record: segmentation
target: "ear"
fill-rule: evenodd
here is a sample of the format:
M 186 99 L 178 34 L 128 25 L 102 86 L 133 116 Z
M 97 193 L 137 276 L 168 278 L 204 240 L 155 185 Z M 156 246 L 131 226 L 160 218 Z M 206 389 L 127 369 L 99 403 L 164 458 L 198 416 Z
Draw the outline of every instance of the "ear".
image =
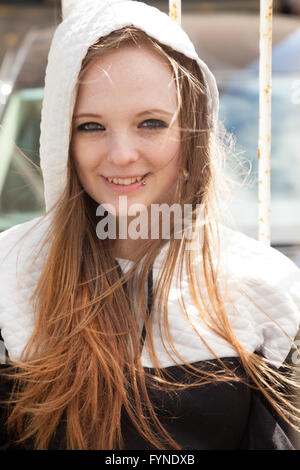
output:
M 80 0 L 61 0 L 62 4 L 62 15 L 64 20 L 71 12 L 71 11 L 75 5 L 79 3 Z

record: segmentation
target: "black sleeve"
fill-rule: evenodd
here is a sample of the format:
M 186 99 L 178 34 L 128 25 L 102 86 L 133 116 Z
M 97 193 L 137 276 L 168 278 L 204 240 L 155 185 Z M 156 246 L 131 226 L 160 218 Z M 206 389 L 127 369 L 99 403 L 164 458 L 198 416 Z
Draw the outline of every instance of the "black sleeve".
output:
M 295 450 L 295 447 L 291 440 L 289 431 L 285 421 L 272 410 L 261 393 L 253 392 L 251 398 L 251 406 L 246 430 L 240 448 L 246 450 Z
M 8 435 L 6 427 L 7 411 L 7 406 L 2 403 L 2 401 L 8 399 L 10 392 L 10 384 L 7 378 L 3 377 L 3 372 L 7 371 L 8 366 L 1 364 L 0 367 L 0 425 L 0 450 L 6 450 L 10 449 L 11 444 Z
M 247 428 L 242 447 L 248 450 L 297 450 L 297 441 L 296 432 L 290 424 L 285 421 L 278 413 L 271 404 L 265 397 L 261 391 L 257 390 L 253 390 L 251 394 L 251 404 Z M 284 365 L 292 366 L 289 355 L 284 363 L 278 370 L 283 374 L 290 377 L 293 372 Z M 290 402 L 294 404 L 294 391 L 290 388 L 285 387 L 287 395 L 290 397 Z
M 13 442 L 9 437 L 7 430 L 6 422 L 8 413 L 7 406 L 2 402 L 9 398 L 11 390 L 11 381 L 4 375 L 8 370 L 9 367 L 6 363 L 6 359 L 8 356 L 8 354 L 4 344 L 0 329 L 0 450 L 20 450 Z
M 6 364 L 6 358 L 8 357 L 8 353 L 6 347 L 5 347 L 1 332 L 1 329 L 0 332 L 0 366 L 4 364 Z
M 3 405 L 2 400 L 6 400 L 9 394 L 9 390 L 8 383 L 3 374 L 7 369 L 6 362 L 7 351 L 4 345 L 2 335 L 0 329 L 0 450 L 5 450 L 8 446 L 8 440 L 5 423 L 7 417 L 7 413 L 5 405 Z

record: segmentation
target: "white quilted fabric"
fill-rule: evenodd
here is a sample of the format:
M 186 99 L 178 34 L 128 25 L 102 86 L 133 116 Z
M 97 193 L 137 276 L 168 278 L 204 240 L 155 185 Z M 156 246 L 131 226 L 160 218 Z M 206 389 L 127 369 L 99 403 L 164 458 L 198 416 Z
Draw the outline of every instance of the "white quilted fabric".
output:
M 64 9 L 65 19 L 56 30 L 50 50 L 45 82 L 45 91 L 42 112 L 40 150 L 45 187 L 45 197 L 47 211 L 59 199 L 66 184 L 67 166 L 70 131 L 75 95 L 75 87 L 82 60 L 91 44 L 100 37 L 126 25 L 134 24 L 161 42 L 198 61 L 204 76 L 213 122 L 217 123 L 218 109 L 218 93 L 215 80 L 208 68 L 197 55 L 193 45 L 183 30 L 165 14 L 143 3 L 126 0 L 66 0 Z M 278 367 L 284 360 L 291 346 L 291 339 L 296 335 L 299 326 L 300 288 L 299 270 L 292 262 L 275 250 L 245 236 L 223 227 L 223 264 L 231 269 L 229 283 L 236 309 L 226 300 L 228 315 L 237 337 L 249 351 L 259 350 Z M 36 258 L 41 242 L 49 227 L 49 218 L 41 218 L 12 228 L 0 235 L 0 327 L 9 356 L 13 359 L 19 358 L 34 328 L 35 310 L 30 299 L 40 275 L 47 252 L 47 246 Z M 179 305 L 179 294 L 174 280 L 168 301 L 170 330 L 176 348 L 186 361 L 191 362 L 214 358 L 213 354 L 196 333 L 193 327 L 182 314 Z M 220 357 L 233 356 L 237 353 L 231 346 L 210 331 L 199 316 L 188 289 L 188 280 L 184 274 L 183 293 L 190 320 L 204 338 L 207 344 Z M 162 368 L 174 364 L 175 358 L 168 354 L 157 334 L 155 344 Z M 158 256 L 154 266 L 154 282 L 164 261 L 165 249 Z M 266 315 L 239 290 L 240 282 L 247 293 L 266 311 Z M 146 344 L 143 351 L 143 365 L 152 367 Z M 154 331 L 159 332 L 159 318 L 154 314 Z M 120 260 L 125 270 L 126 261 Z
M 33 306 L 29 300 L 34 291 L 41 269 L 45 253 L 41 251 L 41 256 L 34 261 L 38 251 L 39 245 L 42 240 L 42 236 L 46 233 L 47 219 L 40 218 L 14 227 L 0 234 L 0 327 L 5 345 L 12 359 L 19 359 L 21 353 L 33 331 L 34 323 L 34 315 Z M 28 233 L 23 240 L 22 237 Z M 38 228 L 34 228 L 36 223 Z
M 249 352 L 259 351 L 277 367 L 281 365 L 290 350 L 292 341 L 298 331 L 300 315 L 300 271 L 289 259 L 274 249 L 231 229 L 222 227 L 223 258 L 224 270 L 228 267 L 230 272 L 229 281 L 230 293 L 234 302 L 235 310 L 227 296 L 226 305 L 229 320 L 238 339 Z M 46 256 L 46 246 L 38 258 L 34 260 L 49 225 L 49 219 L 40 218 L 20 225 L 0 234 L 0 327 L 9 356 L 13 359 L 18 359 L 34 328 L 34 310 L 30 300 Z M 172 339 L 177 350 L 188 363 L 214 358 L 213 354 L 197 335 L 195 328 L 215 354 L 221 357 L 237 356 L 236 351 L 224 340 L 210 330 L 201 319 L 189 293 L 188 281 L 184 268 L 183 275 L 183 295 L 189 317 L 189 322 L 182 313 L 179 301 L 180 297 L 175 278 L 172 284 L 168 300 L 169 322 Z M 159 334 L 159 318 L 155 308 L 154 319 L 155 347 L 162 367 L 173 365 L 179 360 L 171 353 L 170 348 L 165 348 Z M 167 250 L 166 245 L 155 261 L 153 269 L 154 283 L 158 277 L 160 270 L 163 265 Z M 145 367 L 153 366 L 148 353 L 146 341 L 142 354 L 142 362 Z M 123 271 L 129 268 L 131 261 L 118 259 Z M 20 243 L 16 242 L 26 235 Z M 246 293 L 240 291 L 242 286 Z M 222 274 L 219 283 L 222 285 Z M 257 303 L 250 301 L 249 296 Z M 263 308 L 265 313 L 261 311 L 259 307 Z
M 258 351 L 274 365 L 279 368 L 292 347 L 292 342 L 299 328 L 300 310 L 300 271 L 296 265 L 278 251 L 240 233 L 222 226 L 222 269 L 219 278 L 222 294 L 224 295 L 227 314 L 235 335 L 242 345 L 250 352 Z M 182 292 L 188 315 L 188 319 L 183 315 L 180 305 L 180 293 L 176 284 L 176 279 L 173 280 L 168 300 L 168 309 L 170 333 L 176 349 L 185 361 L 191 363 L 202 360 L 213 359 L 217 356 L 222 357 L 238 356 L 236 350 L 208 327 L 201 318 L 190 294 L 187 275 L 184 267 L 183 274 Z M 154 343 L 160 359 L 160 367 L 167 367 L 180 362 L 165 342 L 166 348 L 160 338 L 160 322 L 156 308 L 154 316 Z M 165 247 L 156 260 L 153 270 L 155 280 L 164 263 L 167 247 Z M 153 367 L 147 348 L 146 341 L 142 356 L 144 366 Z M 131 262 L 120 260 L 123 269 L 127 269 Z M 226 273 L 228 278 L 228 295 L 224 289 Z M 199 334 L 204 338 L 206 345 L 199 339 Z M 197 268 L 201 269 L 200 259 Z M 201 285 L 205 285 L 204 277 Z

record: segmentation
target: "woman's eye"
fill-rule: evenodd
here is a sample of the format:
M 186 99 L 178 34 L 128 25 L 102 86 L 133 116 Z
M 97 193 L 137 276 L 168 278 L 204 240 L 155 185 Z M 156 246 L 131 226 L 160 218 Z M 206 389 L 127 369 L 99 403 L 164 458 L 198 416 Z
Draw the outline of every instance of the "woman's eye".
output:
M 146 127 L 148 129 L 156 129 L 162 127 L 168 127 L 166 123 L 163 121 L 158 120 L 160 119 L 148 119 L 141 124 L 150 123 L 150 127 L 148 124 Z M 143 127 L 145 127 L 144 125 Z
M 87 122 L 89 123 L 85 123 L 78 126 L 78 130 L 81 131 L 91 132 L 100 130 L 104 130 L 104 127 L 100 124 L 93 122 Z
M 155 129 L 165 128 L 169 126 L 163 121 L 156 119 L 149 119 L 144 121 L 138 126 L 139 128 L 150 129 L 150 130 Z M 98 123 L 94 122 L 89 122 L 79 125 L 77 129 L 80 131 L 89 132 L 101 131 L 105 130 L 104 126 Z

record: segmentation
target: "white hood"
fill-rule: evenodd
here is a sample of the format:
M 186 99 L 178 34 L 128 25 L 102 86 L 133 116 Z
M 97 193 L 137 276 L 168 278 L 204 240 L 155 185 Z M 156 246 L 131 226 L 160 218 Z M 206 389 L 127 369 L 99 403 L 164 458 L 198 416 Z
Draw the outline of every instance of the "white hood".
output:
M 193 45 L 183 30 L 165 14 L 143 3 L 125 0 L 67 0 L 64 4 L 65 19 L 58 27 L 53 39 L 47 68 L 41 127 L 41 164 L 44 177 L 46 206 L 47 210 L 59 199 L 66 185 L 68 151 L 77 77 L 88 48 L 102 36 L 126 25 L 135 25 L 156 39 L 197 61 L 204 75 L 212 119 L 215 124 L 218 118 L 218 93 L 214 77 L 197 55 Z M 236 304 L 237 313 L 233 312 L 228 303 L 228 315 L 238 339 L 251 352 L 260 351 L 277 366 L 281 364 L 290 350 L 291 343 L 286 333 L 293 339 L 298 331 L 300 312 L 300 278 L 298 268 L 288 259 L 275 250 L 239 233 L 222 228 L 222 250 L 223 260 L 230 269 L 232 296 Z M 9 356 L 13 359 L 18 359 L 34 328 L 34 310 L 30 300 L 44 264 L 45 251 L 34 261 L 35 254 L 49 227 L 49 218 L 38 219 L 39 225 L 35 227 L 36 220 L 16 226 L 0 235 L 0 328 Z M 178 292 L 174 278 L 169 299 L 169 319 L 173 340 L 176 348 L 186 361 L 194 362 L 213 358 L 211 352 L 201 341 L 180 310 Z M 200 320 L 189 293 L 188 280 L 185 273 L 183 287 L 186 306 L 191 319 L 212 349 L 221 357 L 236 356 L 236 351 L 227 343 L 208 329 Z M 157 331 L 156 346 L 162 368 L 174 364 L 159 339 L 159 327 L 157 318 L 154 314 L 154 331 Z M 243 295 L 237 290 L 236 279 L 246 285 L 246 292 L 266 311 L 265 315 Z M 164 249 L 156 260 L 153 271 L 154 283 L 164 262 Z M 151 367 L 151 361 L 147 354 L 146 342 L 143 352 L 142 360 L 144 365 Z M 31 232 L 14 250 L 14 245 L 30 228 Z
M 45 90 L 42 113 L 40 147 L 41 165 L 44 177 L 46 209 L 49 210 L 58 200 L 66 185 L 67 165 L 71 122 L 75 101 L 75 88 L 82 61 L 86 54 L 89 47 L 101 37 L 127 25 L 133 25 L 140 28 L 154 38 L 191 58 L 195 59 L 201 68 L 206 84 L 210 114 L 212 122 L 216 123 L 218 114 L 218 92 L 215 79 L 205 63 L 199 58 L 191 41 L 181 27 L 166 14 L 161 12 L 157 9 L 143 3 L 129 0 L 70 0 L 64 3 L 64 13 L 66 17 L 56 30 L 52 43 L 49 55 L 45 81 Z

